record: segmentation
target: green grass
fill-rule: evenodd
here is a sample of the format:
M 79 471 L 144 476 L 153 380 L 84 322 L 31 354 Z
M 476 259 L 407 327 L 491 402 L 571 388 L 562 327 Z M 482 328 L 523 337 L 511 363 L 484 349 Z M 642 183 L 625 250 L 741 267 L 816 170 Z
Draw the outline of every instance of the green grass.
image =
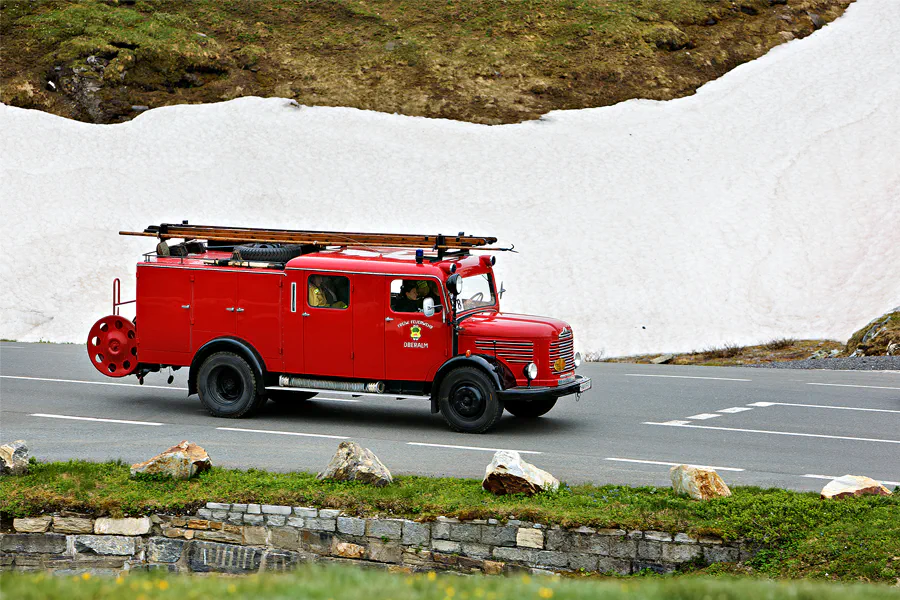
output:
M 859 498 L 842 501 L 822 501 L 817 494 L 748 487 L 733 487 L 733 497 L 700 503 L 674 494 L 670 488 L 614 486 L 563 486 L 559 492 L 528 498 L 521 496 L 496 497 L 482 490 L 478 480 L 398 476 L 395 484 L 381 489 L 354 483 L 324 482 L 307 473 L 272 473 L 255 470 L 242 471 L 216 468 L 189 482 L 129 478 L 128 466 L 121 463 L 93 463 L 74 461 L 66 463 L 34 463 L 28 476 L 0 479 L 0 513 L 9 518 L 62 510 L 82 511 L 98 515 L 136 515 L 154 512 L 190 513 L 207 501 L 246 502 L 340 508 L 349 514 L 394 516 L 426 520 L 442 515 L 464 518 L 512 518 L 566 526 L 584 525 L 605 528 L 648 529 L 751 540 L 767 547 L 750 565 L 758 573 L 776 576 L 804 576 L 891 581 L 900 576 L 900 496 Z
M 900 598 L 900 589 L 883 586 L 834 584 L 802 582 L 781 583 L 748 579 L 696 577 L 599 580 L 595 579 L 578 580 L 530 576 L 502 577 L 435 575 L 408 575 L 373 572 L 348 567 L 340 568 L 304 567 L 289 575 L 262 575 L 237 578 L 182 576 L 153 577 L 134 575 L 115 579 L 90 577 L 56 577 L 44 575 L 2 574 L 0 583 L 7 597 L 19 600 L 45 599 L 90 600 L 141 598 L 148 600 L 166 598 L 290 599 L 442 600 L 619 600 L 679 600 L 683 599 L 738 600 L 852 600 Z

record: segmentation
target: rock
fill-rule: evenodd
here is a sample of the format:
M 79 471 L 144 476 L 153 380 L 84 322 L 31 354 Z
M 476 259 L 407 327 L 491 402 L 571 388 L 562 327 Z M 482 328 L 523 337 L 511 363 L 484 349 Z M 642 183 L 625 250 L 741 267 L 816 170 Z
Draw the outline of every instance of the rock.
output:
M 138 518 L 98 518 L 94 524 L 94 533 L 101 535 L 135 536 L 149 533 L 151 526 L 151 522 L 148 516 Z
M 57 533 L 65 533 L 78 534 L 80 533 L 89 534 L 93 532 L 93 522 L 90 518 L 76 517 L 67 517 L 55 516 L 53 519 L 53 530 Z
M 27 518 L 13 518 L 13 527 L 17 533 L 43 533 L 47 532 L 50 526 L 52 518 L 51 516 L 41 516 L 43 517 Z
M 159 475 L 185 480 L 211 468 L 211 462 L 209 456 L 202 447 L 187 441 L 183 441 L 147 461 L 132 465 L 130 473 L 132 477 L 138 474 Z
M 856 476 L 848 474 L 834 479 L 830 482 L 821 490 L 821 499 L 838 499 L 842 498 L 866 495 L 880 495 L 887 496 L 893 494 L 888 489 L 879 482 L 868 477 L 862 476 Z
M 703 469 L 686 465 L 679 465 L 671 468 L 670 475 L 675 493 L 686 494 L 697 500 L 707 500 L 719 497 L 727 497 L 732 495 L 729 488 L 715 471 L 710 469 Z
M 780 34 L 779 35 L 784 42 L 788 42 L 794 40 L 795 38 L 794 34 L 792 32 L 788 31 L 782 31 L 778 33 Z
M 644 39 L 647 43 L 655 45 L 658 48 L 672 51 L 676 51 L 691 46 L 690 40 L 686 33 L 671 24 L 661 24 L 655 26 L 644 35 Z
M 390 472 L 374 453 L 352 441 L 340 442 L 337 450 L 325 470 L 317 475 L 317 479 L 327 479 L 341 481 L 358 481 L 380 487 L 385 486 L 393 482 Z
M 27 443 L 23 440 L 18 440 L 11 443 L 0 446 L 0 475 L 24 475 L 28 470 L 29 457 Z
M 559 481 L 549 473 L 538 468 L 522 460 L 518 452 L 506 450 L 501 450 L 496 452 L 491 462 L 487 467 L 485 477 L 482 484 L 484 489 L 496 495 L 523 493 L 530 496 L 542 491 L 556 491 L 559 486 Z
M 827 24 L 825 20 L 818 14 L 807 11 L 807 14 L 811 21 L 815 29 L 817 30 L 823 27 Z
M 669 362 L 674 359 L 676 355 L 672 354 L 664 354 L 649 361 L 653 364 L 664 364 Z

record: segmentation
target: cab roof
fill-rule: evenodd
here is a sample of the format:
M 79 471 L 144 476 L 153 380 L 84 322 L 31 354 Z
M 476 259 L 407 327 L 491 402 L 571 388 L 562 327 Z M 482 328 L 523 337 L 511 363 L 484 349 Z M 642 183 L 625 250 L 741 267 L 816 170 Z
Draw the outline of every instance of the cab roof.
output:
M 290 260 L 284 268 L 323 271 L 335 271 L 412 276 L 432 275 L 443 278 L 450 273 L 454 264 L 459 272 L 476 270 L 483 271 L 489 263 L 489 257 L 464 254 L 448 256 L 438 260 L 426 255 L 421 263 L 417 263 L 415 250 L 405 248 L 374 247 L 342 247 L 303 254 Z

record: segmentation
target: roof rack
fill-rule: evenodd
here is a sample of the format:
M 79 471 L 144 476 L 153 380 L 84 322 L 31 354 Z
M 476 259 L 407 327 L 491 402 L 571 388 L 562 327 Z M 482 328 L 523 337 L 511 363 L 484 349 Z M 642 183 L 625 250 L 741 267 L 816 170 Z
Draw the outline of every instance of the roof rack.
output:
M 484 247 L 497 242 L 497 237 L 466 236 L 462 231 L 456 236 L 411 234 L 370 233 L 248 228 L 219 226 L 190 225 L 185 222 L 181 224 L 171 224 L 151 225 L 141 232 L 119 231 L 120 235 L 156 237 L 160 240 L 178 238 L 194 240 L 222 241 L 244 243 L 273 243 L 315 245 L 319 247 L 336 246 L 364 246 L 433 249 L 442 257 L 447 250 L 467 250 L 471 249 L 498 250 L 501 249 Z

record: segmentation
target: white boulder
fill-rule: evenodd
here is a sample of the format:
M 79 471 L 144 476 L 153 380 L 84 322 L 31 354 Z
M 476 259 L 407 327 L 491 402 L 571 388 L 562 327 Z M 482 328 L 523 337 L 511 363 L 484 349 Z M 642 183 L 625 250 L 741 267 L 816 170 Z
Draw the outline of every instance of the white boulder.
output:
M 140 474 L 168 476 L 177 479 L 185 480 L 211 468 L 211 462 L 209 456 L 203 448 L 188 441 L 183 441 L 146 461 L 132 465 L 130 471 L 131 477 Z
M 25 440 L 18 440 L 11 443 L 0 446 L 0 475 L 21 475 L 27 473 L 29 460 L 28 448 Z
M 380 487 L 393 483 L 391 473 L 373 452 L 352 441 L 346 441 L 340 443 L 336 452 L 324 471 L 316 476 L 318 480 L 327 479 L 341 481 L 359 481 Z
M 718 474 L 713 469 L 705 469 L 688 465 L 679 465 L 671 468 L 670 473 L 673 488 L 677 494 L 686 494 L 697 500 L 707 500 L 720 497 L 731 497 L 731 491 Z
M 842 498 L 866 495 L 890 495 L 893 493 L 879 482 L 868 477 L 862 476 L 856 476 L 848 474 L 830 481 L 822 490 L 820 495 L 822 499 L 838 499 Z
M 491 462 L 487 467 L 485 476 L 482 484 L 484 489 L 496 495 L 522 493 L 530 496 L 543 491 L 554 491 L 558 489 L 560 482 L 552 474 L 524 461 L 517 451 L 500 450 L 495 453 Z

